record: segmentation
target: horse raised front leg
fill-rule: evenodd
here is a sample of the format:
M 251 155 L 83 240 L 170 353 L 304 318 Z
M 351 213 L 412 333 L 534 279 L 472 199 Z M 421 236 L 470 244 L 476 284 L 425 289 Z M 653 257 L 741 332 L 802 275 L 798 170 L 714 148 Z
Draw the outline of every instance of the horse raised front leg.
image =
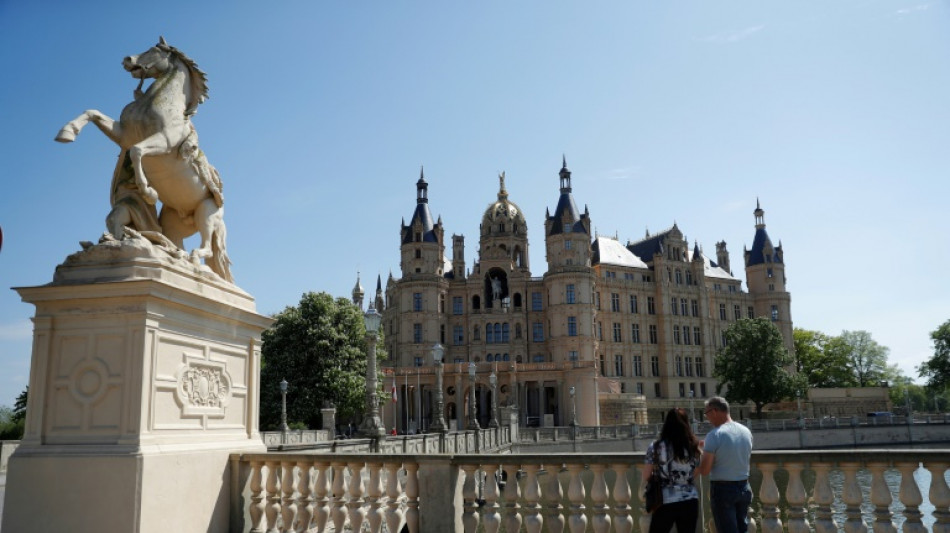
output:
M 142 158 L 146 156 L 164 155 L 170 152 L 171 147 L 166 136 L 162 133 L 157 133 L 148 137 L 142 141 L 134 145 L 129 149 L 129 153 L 135 176 L 135 182 L 146 202 L 150 204 L 155 204 L 158 200 L 158 193 L 149 185 L 142 166 Z
M 68 123 L 63 127 L 55 138 L 56 141 L 64 143 L 72 142 L 81 131 L 89 122 L 93 122 L 108 138 L 117 144 L 121 144 L 120 141 L 122 133 L 120 124 L 108 116 L 96 110 L 87 110 L 78 117 Z

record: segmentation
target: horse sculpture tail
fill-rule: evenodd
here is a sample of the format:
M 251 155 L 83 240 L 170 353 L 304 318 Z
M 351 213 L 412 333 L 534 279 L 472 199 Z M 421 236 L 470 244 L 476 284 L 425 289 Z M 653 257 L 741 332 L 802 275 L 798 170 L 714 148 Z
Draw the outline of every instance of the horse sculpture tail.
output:
M 226 228 L 222 218 L 218 219 L 217 223 L 214 228 L 211 242 L 212 254 L 208 261 L 208 267 L 226 281 L 230 283 L 234 282 L 230 269 L 231 262 L 226 251 L 225 243 L 226 241 Z

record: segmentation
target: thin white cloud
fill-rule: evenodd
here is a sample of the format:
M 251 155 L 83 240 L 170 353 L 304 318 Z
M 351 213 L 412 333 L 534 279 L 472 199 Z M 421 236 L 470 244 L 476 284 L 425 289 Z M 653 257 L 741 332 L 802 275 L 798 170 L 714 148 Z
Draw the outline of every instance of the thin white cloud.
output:
M 924 11 L 928 9 L 932 5 L 930 2 L 925 4 L 920 4 L 910 7 L 906 8 L 898 9 L 895 13 L 899 15 L 905 15 L 910 14 L 915 12 Z
M 27 320 L 21 320 L 16 322 L 4 324 L 0 324 L 0 341 L 24 340 L 32 338 L 33 330 L 31 321 Z
M 613 181 L 629 180 L 635 178 L 640 173 L 640 169 L 637 165 L 630 167 L 613 169 L 608 171 L 603 175 L 602 179 Z
M 740 30 L 723 32 L 709 36 L 699 40 L 712 43 L 734 43 L 748 38 L 764 29 L 766 25 L 755 25 Z

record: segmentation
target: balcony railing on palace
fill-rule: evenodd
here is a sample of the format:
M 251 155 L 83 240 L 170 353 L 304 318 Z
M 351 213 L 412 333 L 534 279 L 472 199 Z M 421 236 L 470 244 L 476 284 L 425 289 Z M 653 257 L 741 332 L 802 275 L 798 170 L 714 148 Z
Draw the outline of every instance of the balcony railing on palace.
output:
M 643 453 L 494 455 L 324 454 L 265 454 L 232 455 L 232 530 L 236 532 L 379 531 L 398 532 L 407 526 L 409 533 L 486 532 L 647 532 L 650 518 L 641 511 Z M 950 451 L 942 450 L 861 450 L 777 451 L 753 452 L 751 531 L 795 533 L 845 531 L 950 531 L 950 489 L 947 482 Z M 714 531 L 707 503 L 703 504 L 697 531 Z M 708 502 L 708 483 L 700 482 L 702 501 Z

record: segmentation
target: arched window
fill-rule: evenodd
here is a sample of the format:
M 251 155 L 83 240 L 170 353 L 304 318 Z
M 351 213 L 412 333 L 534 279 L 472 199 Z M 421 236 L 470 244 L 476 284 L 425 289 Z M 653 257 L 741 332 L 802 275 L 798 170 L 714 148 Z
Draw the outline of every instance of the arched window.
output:
M 507 353 L 506 352 L 503 356 L 503 361 L 507 361 L 506 362 L 510 360 L 509 358 L 509 354 Z
M 687 286 L 688 285 L 692 285 L 693 284 L 693 280 L 691 271 L 686 271 L 686 275 L 685 273 L 686 279 L 685 277 Z
M 676 285 L 682 284 L 682 274 L 681 270 L 677 269 L 676 268 L 675 274 Z
M 493 357 L 492 354 L 486 354 L 486 362 L 491 362 L 493 361 Z
M 501 324 L 499 323 L 495 323 L 494 326 L 494 330 L 496 341 L 497 343 L 503 342 L 502 329 Z M 505 342 L 508 339 L 504 339 Z
M 509 338 L 510 334 L 509 325 L 508 323 L 504 323 L 502 326 L 502 342 L 509 342 Z M 496 326 L 497 328 L 497 323 Z
M 487 323 L 489 324 L 486 324 L 486 344 L 490 344 L 494 343 L 494 331 L 491 323 Z

